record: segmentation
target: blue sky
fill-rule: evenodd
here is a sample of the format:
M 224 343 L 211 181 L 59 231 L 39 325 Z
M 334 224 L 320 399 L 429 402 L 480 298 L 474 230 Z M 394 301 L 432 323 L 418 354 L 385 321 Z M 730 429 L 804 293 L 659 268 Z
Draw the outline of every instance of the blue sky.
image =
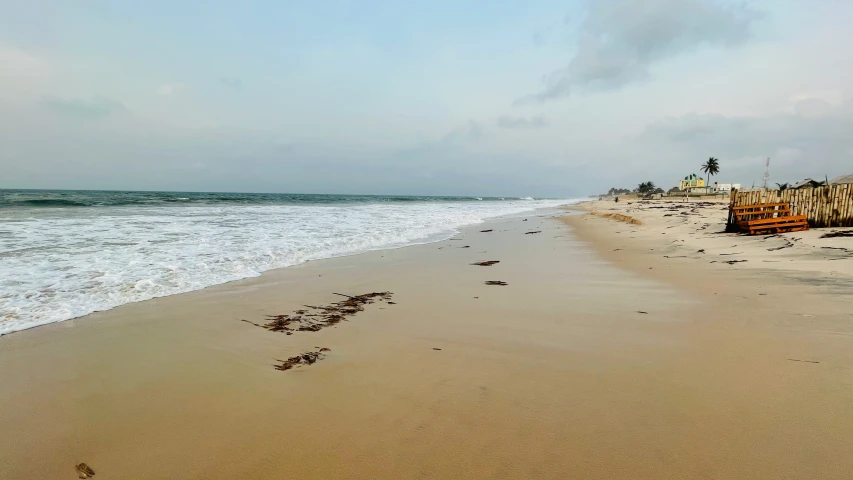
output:
M 422 2 L 210 2 L 0 1 L 0 187 L 433 194 L 577 196 L 651 180 L 668 189 L 712 155 L 721 159 L 720 182 L 759 182 L 765 157 L 772 157 L 774 182 L 853 172 L 853 105 L 849 86 L 853 84 L 848 19 L 853 18 L 853 2 L 830 0 L 719 1 L 715 0 L 591 0 L 531 2 L 442 1 Z

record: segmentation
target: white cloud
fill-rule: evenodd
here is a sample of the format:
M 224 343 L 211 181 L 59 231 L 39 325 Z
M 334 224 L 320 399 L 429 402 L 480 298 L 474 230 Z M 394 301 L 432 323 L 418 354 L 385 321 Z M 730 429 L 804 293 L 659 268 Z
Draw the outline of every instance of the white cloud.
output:
M 164 84 L 159 87 L 157 91 L 159 95 L 166 96 L 170 96 L 187 87 L 182 83 L 174 83 L 172 84 Z
M 43 60 L 22 50 L 12 47 L 4 45 L 0 45 L 0 63 L 3 67 L 0 71 L 0 78 L 28 78 L 41 77 L 49 74 L 50 69 L 47 63 Z
M 518 128 L 539 128 L 547 126 L 549 124 L 548 119 L 541 115 L 537 115 L 529 118 L 521 117 L 516 117 L 502 116 L 496 121 L 498 127 L 511 129 Z
M 0 44 L 0 99 L 7 99 L 20 102 L 22 95 L 27 96 L 33 95 L 45 84 L 52 74 L 52 69 L 48 62 L 43 59 L 18 48 Z
M 831 103 L 824 99 L 820 98 L 800 98 L 794 102 L 792 108 L 794 113 L 801 116 L 812 117 L 816 117 L 828 114 L 833 111 L 834 107 Z

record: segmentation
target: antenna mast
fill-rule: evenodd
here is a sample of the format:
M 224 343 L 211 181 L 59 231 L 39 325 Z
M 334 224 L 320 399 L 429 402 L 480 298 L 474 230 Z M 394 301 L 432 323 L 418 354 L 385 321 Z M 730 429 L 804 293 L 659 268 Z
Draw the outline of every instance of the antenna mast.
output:
M 766 167 L 763 178 L 763 184 L 762 188 L 767 190 L 770 178 L 770 158 L 768 157 L 766 161 Z

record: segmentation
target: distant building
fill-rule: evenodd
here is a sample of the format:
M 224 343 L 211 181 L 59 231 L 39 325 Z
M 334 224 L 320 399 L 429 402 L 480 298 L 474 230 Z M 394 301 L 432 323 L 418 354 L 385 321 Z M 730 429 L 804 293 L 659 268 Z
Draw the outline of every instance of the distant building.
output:
M 680 187 L 681 191 L 690 189 L 703 188 L 705 187 L 705 180 L 694 173 L 684 178 L 680 183 Z
M 814 186 L 813 185 L 818 182 L 810 178 L 807 178 L 803 180 L 790 186 L 789 187 L 789 188 L 793 189 L 797 189 Z
M 853 174 L 849 174 L 851 175 L 843 175 L 835 178 L 830 181 L 830 184 L 834 185 L 837 184 L 853 184 Z
M 715 182 L 713 186 L 713 193 L 729 193 L 732 189 L 736 189 L 741 190 L 741 184 L 723 184 Z

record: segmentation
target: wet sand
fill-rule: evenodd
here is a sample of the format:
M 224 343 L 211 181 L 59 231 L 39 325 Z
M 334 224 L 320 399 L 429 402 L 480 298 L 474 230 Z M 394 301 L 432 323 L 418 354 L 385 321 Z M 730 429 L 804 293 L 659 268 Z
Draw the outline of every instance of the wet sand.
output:
M 192 293 L 151 300 L 0 338 L 0 478 L 76 478 L 74 465 L 85 461 L 100 478 L 172 479 L 365 478 L 534 478 L 635 479 L 850 478 L 853 437 L 853 307 L 851 292 L 746 270 L 728 271 L 666 264 L 642 252 L 639 244 L 617 259 L 607 246 L 613 239 L 602 225 L 534 215 L 471 227 L 449 241 L 315 262 Z M 263 322 L 264 317 L 341 300 L 333 292 L 354 295 L 389 290 L 395 305 L 376 303 L 336 326 L 316 332 L 274 333 L 241 321 Z M 286 371 L 274 370 L 275 361 L 320 347 L 332 349 L 322 361 Z M 487 267 L 469 264 L 489 259 L 501 262 Z M 488 280 L 506 281 L 508 286 L 486 286 Z

